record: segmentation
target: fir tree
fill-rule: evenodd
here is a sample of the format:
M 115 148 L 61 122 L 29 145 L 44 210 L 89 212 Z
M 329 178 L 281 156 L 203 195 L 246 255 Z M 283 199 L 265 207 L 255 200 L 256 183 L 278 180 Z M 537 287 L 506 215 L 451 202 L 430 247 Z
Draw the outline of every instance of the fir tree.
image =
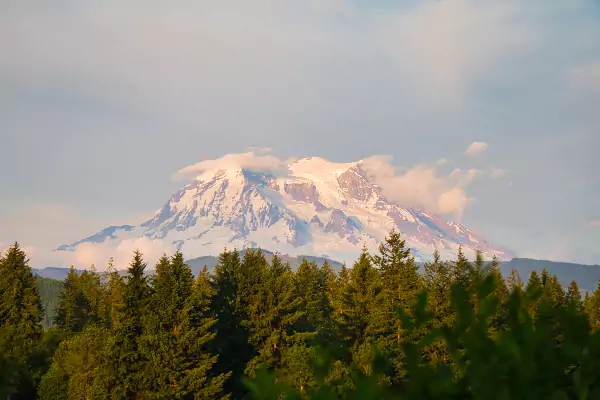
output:
M 471 287 L 470 282 L 471 264 L 465 256 L 462 250 L 462 246 L 459 246 L 456 262 L 455 260 L 451 265 L 451 273 L 453 280 L 460 284 L 463 288 L 468 290 Z
M 60 346 L 54 355 L 51 366 L 46 374 L 42 377 L 39 387 L 39 399 L 44 400 L 54 400 L 87 399 L 102 397 L 94 389 L 94 379 L 98 364 L 102 361 L 102 353 L 105 341 L 108 339 L 109 333 L 103 326 L 87 326 L 84 331 L 61 342 Z
M 102 299 L 102 289 L 99 275 L 93 270 L 89 272 L 85 270 L 80 276 L 72 266 L 63 284 L 63 287 L 59 296 L 59 300 L 54 321 L 57 326 L 66 332 L 73 333 L 81 332 L 88 323 L 97 323 L 102 321 L 101 309 Z
M 0 259 L 0 353 L 5 355 L 5 363 L 11 365 L 11 371 L 12 379 L 5 384 L 5 391 L 11 392 L 18 398 L 35 398 L 35 387 L 39 378 L 37 371 L 31 371 L 31 357 L 44 333 L 41 323 L 44 314 L 35 280 L 28 262 L 25 252 L 15 242 Z
M 249 341 L 249 333 L 247 327 L 242 324 L 245 319 L 244 311 L 238 305 L 238 291 L 241 265 L 238 251 L 229 252 L 225 250 L 219 257 L 219 262 L 216 266 L 213 280 L 214 294 L 211 304 L 213 315 L 218 318 L 214 328 L 217 337 L 209 345 L 212 354 L 219 354 L 214 370 L 218 374 L 225 374 L 231 372 L 231 377 L 224 383 L 223 394 L 230 394 L 233 399 L 242 399 L 247 393 L 247 389 L 243 386 L 241 381 L 247 364 L 255 355 L 253 348 Z
M 185 264 L 182 253 L 178 252 L 170 260 L 164 257 L 158 262 L 153 297 L 153 304 L 160 304 L 162 311 L 153 310 L 154 317 L 147 324 L 147 329 L 142 338 L 144 358 L 148 360 L 144 375 L 145 387 L 156 396 L 163 398 L 213 398 L 221 391 L 226 375 L 220 375 L 213 379 L 208 375 L 217 358 L 208 352 L 207 345 L 216 335 L 210 331 L 216 320 L 206 317 L 206 302 L 194 288 L 195 282 L 189 265 Z
M 148 303 L 150 296 L 150 288 L 144 273 L 146 266 L 140 252 L 136 251 L 129 268 L 126 281 L 124 285 L 123 304 L 118 313 L 119 323 L 106 343 L 106 349 L 102 357 L 102 371 L 95 376 L 94 382 L 95 390 L 104 393 L 110 398 L 141 398 L 148 392 L 144 385 L 144 374 L 147 362 L 140 350 L 140 344 L 144 329 L 144 320 L 148 313 Z
M 393 299 L 394 304 L 401 307 L 407 312 L 415 302 L 417 295 L 421 288 L 420 276 L 418 272 L 418 267 L 410 255 L 410 250 L 398 231 L 392 230 L 390 234 L 379 247 L 379 254 L 373 257 L 374 264 L 379 268 L 381 274 L 383 285 L 389 299 Z
M 530 313 L 532 317 L 535 317 L 538 309 L 539 298 L 543 292 L 543 283 L 538 274 L 536 270 L 533 270 L 530 275 L 529 279 L 526 286 L 526 291 L 528 295 L 528 306 L 527 308 Z
M 342 323 L 344 339 L 350 346 L 352 361 L 355 367 L 367 374 L 370 370 L 372 351 L 372 346 L 378 346 L 388 330 L 388 323 L 391 309 L 385 295 L 379 272 L 373 267 L 370 255 L 365 247 L 359 258 L 354 264 L 350 273 L 350 279 L 345 291 L 343 302 Z
M 523 283 L 521 279 L 517 270 L 513 268 L 510 273 L 507 279 L 507 284 L 509 291 L 520 290 L 524 289 L 523 288 Z
M 116 328 L 120 322 L 119 313 L 123 306 L 124 287 L 125 283 L 123 279 L 115 268 L 112 257 L 109 261 L 107 270 L 104 276 L 103 291 L 104 294 L 102 298 L 101 309 L 101 313 L 106 327 L 112 329 Z
M 595 289 L 590 296 L 586 294 L 588 300 L 584 302 L 585 306 L 589 319 L 590 325 L 594 330 L 598 330 L 600 327 L 600 280 Z
M 314 331 L 299 331 L 295 329 L 303 315 L 302 299 L 296 293 L 293 274 L 289 265 L 282 262 L 281 258 L 275 255 L 268 269 L 263 287 L 264 291 L 264 308 L 255 320 L 251 322 L 251 336 L 250 340 L 258 350 L 258 355 L 248 364 L 247 373 L 253 377 L 259 363 L 273 370 L 278 369 L 284 380 L 295 387 L 309 386 L 312 378 L 308 366 L 307 357 L 310 357 L 311 351 L 308 342 L 314 335 Z
M 491 320 L 491 328 L 492 332 L 496 332 L 505 328 L 506 320 L 508 309 L 508 300 L 509 290 L 505 280 L 504 279 L 501 272 L 498 258 L 494 255 L 491 264 L 490 273 L 494 280 L 494 287 L 493 294 L 499 302 L 499 305 Z
M 578 312 L 581 312 L 583 309 L 583 305 L 581 293 L 578 286 L 577 282 L 574 280 L 572 280 L 569 285 L 566 295 L 566 304 L 571 307 Z
M 424 268 L 424 281 L 428 296 L 429 309 L 433 312 L 435 316 L 431 322 L 430 328 L 437 329 L 452 322 L 453 312 L 451 305 L 451 294 L 450 287 L 452 282 L 452 278 L 450 274 L 450 268 L 446 262 L 441 261 L 439 251 L 436 249 L 434 253 L 434 258 L 432 262 L 425 263 Z M 433 360 L 447 360 L 449 356 L 443 341 L 439 340 L 426 349 L 427 357 Z

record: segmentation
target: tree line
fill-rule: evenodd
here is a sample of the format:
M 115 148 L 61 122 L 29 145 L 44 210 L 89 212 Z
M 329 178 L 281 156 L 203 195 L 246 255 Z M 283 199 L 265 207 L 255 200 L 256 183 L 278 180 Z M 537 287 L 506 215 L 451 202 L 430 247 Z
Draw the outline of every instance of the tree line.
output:
M 120 275 L 111 261 L 103 274 L 92 269 L 79 274 L 72 268 L 61 287 L 52 328 L 42 329 L 45 311 L 25 253 L 16 242 L 0 259 L 0 398 L 11 399 L 302 399 L 372 398 L 441 399 L 600 399 L 600 287 L 583 297 L 574 281 L 566 288 L 546 271 L 533 272 L 524 283 L 515 270 L 504 280 L 496 258 L 485 263 L 480 253 L 470 262 L 460 248 L 455 261 L 442 261 L 437 251 L 421 272 L 399 232 L 393 230 L 373 255 L 365 249 L 351 267 L 335 271 L 326 261 L 321 265 L 304 260 L 295 272 L 277 256 L 268 263 L 260 250 L 223 251 L 212 274 L 205 268 L 195 278 L 180 252 L 161 258 L 150 275 L 141 253 L 136 251 L 125 276 Z

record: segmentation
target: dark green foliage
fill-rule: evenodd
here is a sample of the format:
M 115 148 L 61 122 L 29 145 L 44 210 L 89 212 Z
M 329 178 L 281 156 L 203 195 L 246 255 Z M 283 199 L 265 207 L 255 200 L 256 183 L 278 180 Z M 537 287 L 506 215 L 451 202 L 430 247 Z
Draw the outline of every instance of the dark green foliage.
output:
M 379 268 L 384 289 L 388 298 L 394 300 L 394 304 L 406 310 L 410 309 L 415 300 L 417 295 L 421 289 L 421 278 L 418 272 L 418 267 L 410 254 L 410 250 L 398 231 L 393 230 L 385 240 L 379 247 L 380 254 L 373 256 L 373 262 Z
M 490 337 L 487 325 L 499 308 L 500 301 L 494 293 L 495 279 L 490 275 L 466 290 L 458 281 L 452 284 L 452 305 L 456 313 L 455 323 L 432 330 L 417 342 L 403 341 L 402 345 L 405 356 L 404 366 L 408 378 L 400 385 L 389 387 L 379 385 L 377 372 L 385 363 L 385 357 L 372 363 L 373 374 L 357 376 L 354 390 L 350 393 L 344 393 L 343 398 L 452 399 L 592 399 L 600 397 L 600 377 L 597 372 L 600 367 L 600 333 L 591 333 L 586 317 L 568 308 L 556 307 L 542 296 L 540 291 L 530 290 L 526 293 L 514 290 L 507 299 L 506 329 Z M 284 398 L 333 399 L 338 398 L 324 383 L 303 393 L 277 384 L 273 376 L 265 371 L 249 385 L 256 399 L 276 398 L 278 393 L 286 393 Z M 423 292 L 410 315 L 399 309 L 403 327 L 408 332 L 420 331 L 435 315 L 427 310 L 427 295 Z M 446 343 L 454 362 L 450 365 L 429 363 L 421 357 L 423 349 L 439 338 Z M 553 315 L 564 330 L 564 340 L 559 346 L 552 340 L 553 322 L 546 317 Z M 532 317 L 526 306 L 528 302 L 537 302 L 539 306 L 538 317 Z M 469 305 L 468 298 L 479 298 L 479 306 L 476 310 Z
M 124 287 L 123 300 L 123 305 L 118 312 L 120 323 L 114 330 L 106 342 L 105 350 L 102 355 L 100 370 L 95 376 L 94 385 L 98 391 L 105 393 L 108 398 L 134 398 L 142 395 L 146 390 L 143 374 L 148 361 L 140 349 L 141 339 L 144 332 L 144 320 L 148 313 L 148 304 L 151 292 L 144 272 L 146 265 L 143 261 L 141 253 L 136 251 L 129 268 Z
M 91 323 L 98 323 L 102 321 L 101 309 L 102 301 L 102 289 L 100 281 L 100 277 L 94 270 L 88 271 L 78 274 L 72 266 L 70 271 L 64 282 L 59 295 L 58 304 L 55 313 L 54 321 L 55 325 L 66 332 L 74 333 L 81 332 L 85 326 Z
M 100 276 L 94 271 L 72 271 L 61 285 L 55 327 L 43 331 L 40 322 L 44 316 L 37 287 L 47 290 L 47 282 L 34 279 L 23 252 L 15 244 L 0 261 L 0 398 L 37 398 L 50 399 L 212 399 L 216 398 L 377 399 L 600 399 L 600 286 L 583 297 L 575 281 L 565 291 L 557 276 L 544 269 L 531 275 L 525 289 L 515 271 L 504 281 L 497 258 L 487 263 L 479 253 L 471 264 L 460 249 L 454 262 L 441 261 L 436 251 L 433 261 L 425 264 L 421 276 L 400 234 L 393 231 L 373 258 L 365 249 L 352 268 L 342 267 L 338 275 L 329 264 L 303 260 L 296 272 L 275 254 L 245 249 L 242 260 L 237 252 L 224 252 L 213 275 L 201 268 L 196 279 L 180 253 L 160 259 L 154 276 L 147 276 L 141 254 L 136 252 L 126 277 L 120 277 L 111 261 L 108 271 Z
M 42 378 L 39 388 L 39 396 L 41 400 L 82 399 L 95 398 L 96 390 L 94 383 L 94 371 L 102 360 L 102 352 L 110 331 L 100 326 L 89 326 L 81 333 L 63 341 L 54 356 L 52 364 L 49 370 Z
M 241 301 L 238 301 L 238 295 L 241 290 L 241 271 L 242 267 L 238 252 L 234 250 L 233 252 L 224 251 L 220 256 L 219 263 L 215 268 L 215 273 L 213 278 L 214 294 L 211 303 L 212 314 L 218 319 L 213 328 L 217 336 L 209 346 L 211 353 L 219 355 L 214 369 L 217 374 L 231 373 L 230 378 L 224 383 L 223 394 L 230 394 L 235 399 L 242 398 L 247 391 L 241 382 L 247 363 L 256 355 L 249 341 L 250 334 L 247 326 L 243 323 L 246 318 L 245 310 L 240 307 Z
M 35 398 L 35 388 L 40 377 L 40 371 L 33 368 L 33 357 L 39 350 L 39 343 L 43 335 L 43 329 L 41 323 L 44 314 L 34 276 L 28 264 L 28 260 L 23 250 L 19 246 L 17 242 L 13 244 L 0 259 L 0 352 L 3 356 L 0 362 L 6 365 L 9 372 L 4 379 L 4 386 L 0 391 L 6 393 L 12 393 L 19 398 Z
M 150 393 L 153 398 L 191 398 L 195 396 L 202 398 L 212 398 L 221 391 L 226 375 L 210 378 L 209 373 L 217 358 L 206 351 L 206 344 L 216 336 L 208 330 L 215 324 L 214 319 L 205 318 L 207 306 L 202 294 L 195 290 L 195 283 L 190 267 L 184 263 L 182 254 L 178 252 L 170 259 L 164 257 L 159 261 L 153 287 L 152 306 L 145 323 L 145 330 L 140 340 L 143 357 L 147 362 L 143 372 L 144 390 Z

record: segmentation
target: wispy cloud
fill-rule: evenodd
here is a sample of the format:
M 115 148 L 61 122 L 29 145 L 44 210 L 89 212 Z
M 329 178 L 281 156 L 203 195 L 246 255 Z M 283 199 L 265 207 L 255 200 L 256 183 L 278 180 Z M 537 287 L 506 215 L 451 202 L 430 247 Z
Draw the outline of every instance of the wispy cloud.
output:
M 499 179 L 504 177 L 507 175 L 507 171 L 505 169 L 501 168 L 494 168 L 489 171 L 489 175 L 493 178 L 495 179 Z
M 466 154 L 470 156 L 475 156 L 480 154 L 484 152 L 488 147 L 488 143 L 481 141 L 476 141 L 472 143 L 471 143 L 466 150 L 465 153 Z
M 589 226 L 594 227 L 600 227 L 600 220 L 592 220 L 588 222 Z

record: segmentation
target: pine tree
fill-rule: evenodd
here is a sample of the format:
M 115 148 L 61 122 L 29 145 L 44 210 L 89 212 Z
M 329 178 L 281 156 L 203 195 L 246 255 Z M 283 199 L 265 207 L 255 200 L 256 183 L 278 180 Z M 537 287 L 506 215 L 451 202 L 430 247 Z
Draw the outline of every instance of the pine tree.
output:
M 240 399 L 247 394 L 247 389 L 243 386 L 241 381 L 247 364 L 255 355 L 253 348 L 249 341 L 249 333 L 247 327 L 242 324 L 245 319 L 244 310 L 238 307 L 238 293 L 241 265 L 239 254 L 236 250 L 229 252 L 225 250 L 219 257 L 219 262 L 216 266 L 213 280 L 214 294 L 211 304 L 213 315 L 218 318 L 214 328 L 217 337 L 209 345 L 212 354 L 219 354 L 215 367 L 215 374 L 225 374 L 231 372 L 231 377 L 224 383 L 223 394 L 231 394 L 232 399 Z
M 456 261 L 452 262 L 451 267 L 451 274 L 454 281 L 458 282 L 463 288 L 468 290 L 471 286 L 470 278 L 471 268 L 471 264 L 465 256 L 462 250 L 462 246 L 459 246 L 457 257 Z
M 328 339 L 331 335 L 331 326 L 330 326 L 332 311 L 328 295 L 327 283 L 328 277 L 324 271 L 320 270 L 316 263 L 303 259 L 296 272 L 295 277 L 296 295 L 300 300 L 299 307 L 303 314 L 296 325 L 297 329 L 302 332 L 319 332 L 320 339 Z
M 254 376 L 257 366 L 261 364 L 271 369 L 278 370 L 283 380 L 295 387 L 308 387 L 312 382 L 312 375 L 310 371 L 307 358 L 312 354 L 308 341 L 315 335 L 315 331 L 305 331 L 296 329 L 304 313 L 302 305 L 302 299 L 297 295 L 293 274 L 289 265 L 282 262 L 281 258 L 275 255 L 268 269 L 263 287 L 264 291 L 264 308 L 255 320 L 251 322 L 251 336 L 250 340 L 258 350 L 258 354 L 248 365 L 247 372 L 250 376 Z
M 107 272 L 104 274 L 103 293 L 101 308 L 101 313 L 106 327 L 110 329 L 116 328 L 120 323 L 119 312 L 123 306 L 123 300 L 125 283 L 123 279 L 115 268 L 113 259 L 111 258 L 108 264 Z
M 508 311 L 508 300 L 509 290 L 505 280 L 504 279 L 501 272 L 498 258 L 494 255 L 491 265 L 490 272 L 494 279 L 494 288 L 493 295 L 497 298 L 500 303 L 498 308 L 492 317 L 491 324 L 491 329 L 493 333 L 504 329 L 505 324 Z
M 581 312 L 583 309 L 583 305 L 581 293 L 578 286 L 577 282 L 574 280 L 572 280 L 569 285 L 566 295 L 566 304 L 571 307 L 578 312 Z
M 329 303 L 332 307 L 335 302 L 336 295 L 338 288 L 339 283 L 337 274 L 330 264 L 325 260 L 320 269 L 324 282 L 326 288 L 327 296 L 329 300 Z
M 587 301 L 585 301 L 586 309 L 591 327 L 595 330 L 599 330 L 597 329 L 600 328 L 600 280 L 591 295 L 587 295 Z
M 379 255 L 373 256 L 374 264 L 379 268 L 381 275 L 384 288 L 387 294 L 388 298 L 392 300 L 395 306 L 399 306 L 406 311 L 410 310 L 415 301 L 417 296 L 421 289 L 420 276 L 418 272 L 418 267 L 410 254 L 410 250 L 398 231 L 392 230 L 390 234 L 379 247 Z
M 530 275 L 526 288 L 526 292 L 528 293 L 528 303 L 527 308 L 533 318 L 537 313 L 539 302 L 536 298 L 538 298 L 543 292 L 543 283 L 538 274 L 536 270 L 533 270 Z M 532 297 L 534 298 L 532 301 Z
M 5 363 L 11 365 L 11 371 L 12 378 L 1 391 L 12 392 L 18 398 L 35 398 L 35 387 L 39 378 L 36 371 L 32 371 L 31 364 L 31 358 L 43 334 L 41 322 L 44 314 L 35 280 L 30 267 L 25 252 L 15 242 L 0 259 L 0 353 L 5 355 Z
M 154 318 L 148 318 L 145 332 L 142 337 L 144 359 L 149 360 L 144 373 L 144 387 L 156 396 L 163 398 L 212 398 L 220 392 L 226 376 L 222 375 L 213 379 L 208 375 L 217 357 L 208 353 L 207 345 L 216 335 L 210 331 L 216 320 L 206 317 L 206 302 L 195 289 L 195 281 L 189 265 L 185 264 L 182 253 L 178 252 L 170 260 L 164 257 L 159 261 L 153 289 L 152 302 L 155 306 L 151 313 Z M 160 312 L 155 307 L 161 307 Z
M 108 338 L 109 332 L 105 327 L 90 325 L 84 331 L 61 342 L 60 346 L 53 357 L 51 366 L 41 380 L 38 393 L 41 400 L 53 400 L 88 399 L 100 397 L 93 387 L 95 374 L 98 363 L 102 362 L 102 354 L 104 343 Z
M 388 330 L 388 324 L 391 308 L 386 298 L 379 272 L 373 267 L 370 255 L 365 247 L 359 258 L 354 264 L 350 273 L 350 279 L 344 294 L 342 317 L 342 325 L 345 342 L 349 344 L 354 366 L 365 373 L 370 373 L 370 366 L 372 358 L 372 346 L 379 345 Z
M 63 282 L 63 286 L 59 295 L 59 299 L 54 320 L 54 324 L 65 331 L 70 332 L 81 332 L 87 322 L 85 316 L 86 306 L 84 297 L 79 286 L 79 279 L 78 274 L 72 265 L 68 274 Z
M 453 318 L 453 312 L 451 304 L 451 294 L 450 287 L 452 282 L 452 278 L 450 274 L 450 268 L 446 262 L 441 261 L 439 251 L 436 249 L 434 253 L 434 258 L 432 262 L 425 263 L 424 268 L 424 281 L 428 296 L 429 309 L 435 314 L 430 327 L 431 328 L 437 329 L 445 325 L 450 324 Z M 433 360 L 439 360 L 446 361 L 449 356 L 446 347 L 442 341 L 438 339 L 427 351 L 427 357 Z
M 93 268 L 91 271 L 84 271 L 80 276 L 72 266 L 63 284 L 63 287 L 59 296 L 59 300 L 54 321 L 57 326 L 66 332 L 73 333 L 81 332 L 88 323 L 100 323 L 103 318 L 101 310 L 103 294 L 99 276 Z
M 507 284 L 509 291 L 520 290 L 524 289 L 523 288 L 523 283 L 521 279 L 517 270 L 513 268 L 510 273 L 507 279 Z
M 105 351 L 102 357 L 102 368 L 95 377 L 94 382 L 95 391 L 104 393 L 110 398 L 142 398 L 148 389 L 144 387 L 144 371 L 147 365 L 140 348 L 141 339 L 144 332 L 144 320 L 148 313 L 148 302 L 151 294 L 145 273 L 146 264 L 140 252 L 136 251 L 129 268 L 126 281 L 124 285 L 123 305 L 118 312 L 119 323 L 106 343 Z
M 94 265 L 92 265 L 89 270 L 83 271 L 79 277 L 80 286 L 85 300 L 89 306 L 88 315 L 88 323 L 103 323 L 102 306 L 104 294 L 101 279 L 101 277 L 97 272 Z
M 341 268 L 339 273 L 336 279 L 334 287 L 332 294 L 332 299 L 331 303 L 333 308 L 333 315 L 337 322 L 338 321 L 343 312 L 343 305 L 344 295 L 346 288 L 349 283 L 350 279 L 350 274 L 349 270 L 344 262 Z

